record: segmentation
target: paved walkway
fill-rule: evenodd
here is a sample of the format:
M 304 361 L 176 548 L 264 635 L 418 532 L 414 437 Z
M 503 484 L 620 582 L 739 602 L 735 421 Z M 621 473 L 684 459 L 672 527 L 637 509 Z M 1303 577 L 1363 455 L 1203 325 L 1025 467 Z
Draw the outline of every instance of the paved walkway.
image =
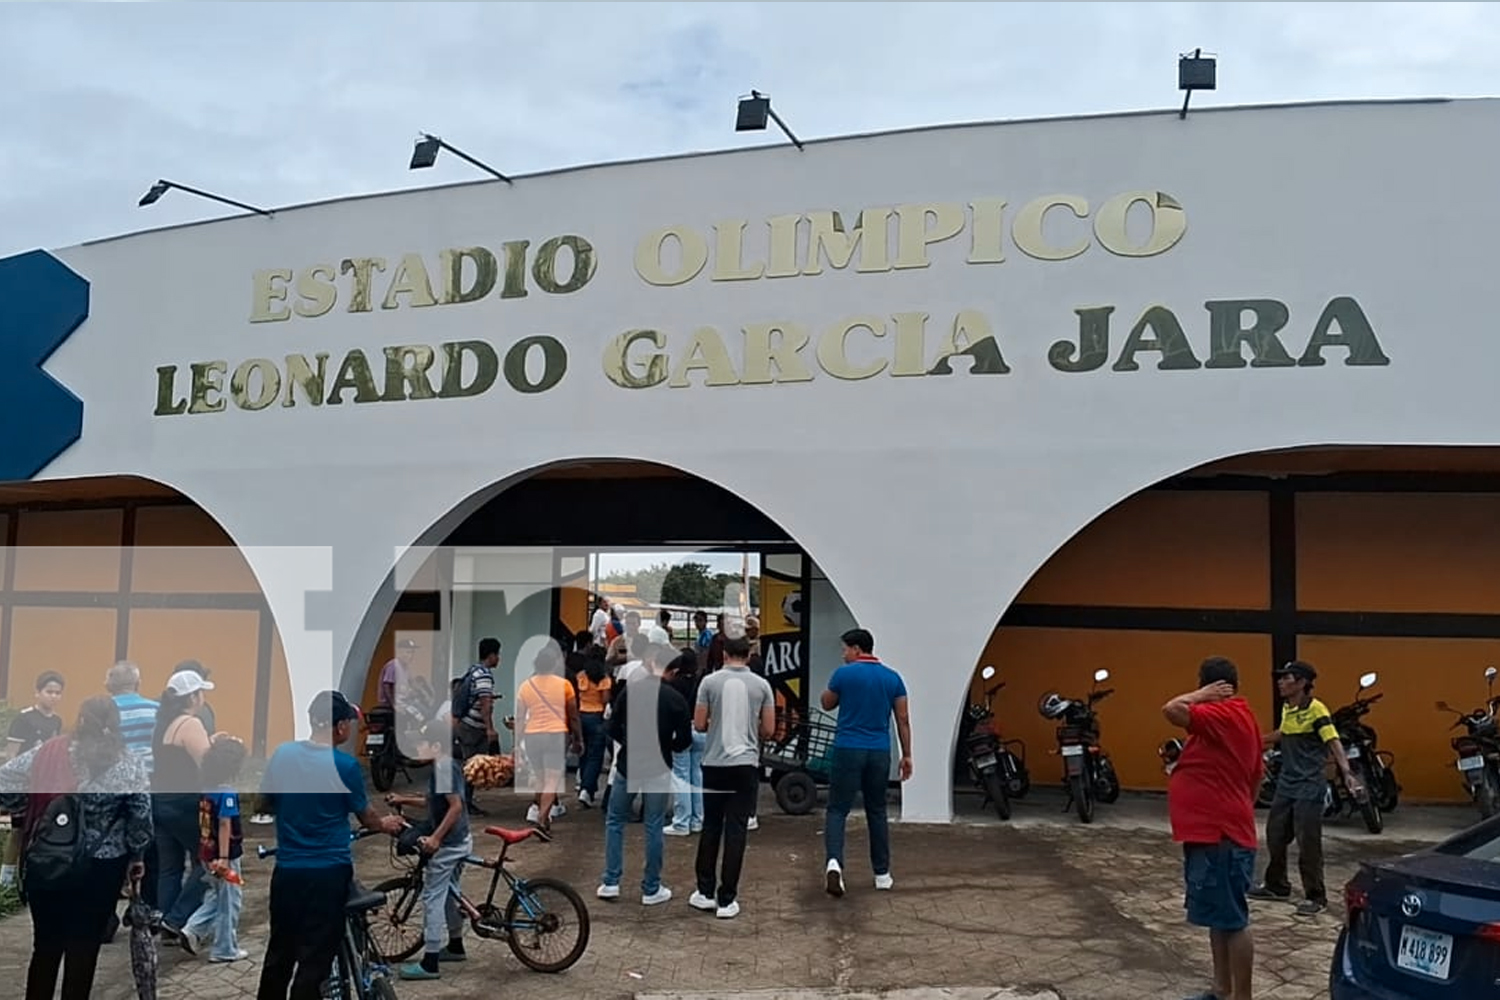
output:
M 920 990 L 922 997 L 939 997 L 936 987 L 966 988 L 948 1000 L 1134 1000 L 1187 996 L 1207 986 L 1206 940 L 1182 922 L 1180 855 L 1164 833 L 1124 821 L 1135 806 L 1122 802 L 1112 823 L 1102 806 L 1098 823 L 1085 828 L 1042 797 L 1017 809 L 1018 823 L 894 828 L 895 892 L 877 893 L 868 880 L 863 829 L 850 823 L 848 896 L 836 901 L 821 891 L 821 814 L 789 818 L 764 803 L 760 830 L 752 834 L 740 918 L 724 922 L 689 909 L 693 840 L 668 838 L 666 881 L 677 896 L 665 907 L 644 909 L 630 897 L 609 905 L 593 899 L 603 845 L 599 812 L 576 812 L 556 822 L 554 844 L 523 843 L 513 854 L 520 872 L 564 878 L 588 898 L 594 927 L 588 952 L 575 968 L 556 977 L 529 972 L 516 962 L 503 942 L 470 940 L 470 962 L 445 968 L 442 982 L 397 984 L 402 1000 L 442 1000 L 524 992 L 538 1000 L 624 1000 L 629 997 L 725 998 L 750 990 L 800 1000 L 809 989 L 869 1000 L 862 991 Z M 1257 904 L 1258 999 L 1325 999 L 1328 963 L 1341 916 L 1338 911 L 1308 920 L 1296 918 L 1286 904 Z M 160 1000 L 227 1000 L 253 996 L 265 943 L 265 895 L 271 863 L 246 860 L 247 896 L 241 940 L 252 960 L 216 967 L 164 949 Z M 1328 839 L 1328 881 L 1335 895 L 1362 854 L 1396 854 L 1414 845 L 1394 839 L 1338 833 Z M 20 983 L 29 954 L 29 921 L 22 915 L 0 922 L 0 978 Z M 133 999 L 124 935 L 105 949 L 95 996 L 100 1000 Z M 383 841 L 363 843 L 358 868 L 368 885 L 388 875 L 388 856 Z M 486 793 L 480 800 L 509 823 L 518 822 L 524 807 L 505 793 Z M 640 827 L 628 831 L 626 886 L 639 873 Z M 481 878 L 470 875 L 468 889 L 482 892 Z M 250 837 L 268 836 L 267 828 L 251 827 Z M 885 994 L 893 1000 L 917 994 Z

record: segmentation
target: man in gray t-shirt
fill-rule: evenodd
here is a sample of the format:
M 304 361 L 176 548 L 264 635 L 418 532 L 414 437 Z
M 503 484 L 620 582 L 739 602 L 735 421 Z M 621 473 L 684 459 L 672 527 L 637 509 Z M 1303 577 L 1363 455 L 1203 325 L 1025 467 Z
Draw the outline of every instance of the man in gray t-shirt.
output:
M 760 743 L 775 732 L 775 698 L 768 681 L 748 670 L 749 641 L 741 635 L 724 641 L 724 668 L 706 676 L 699 685 L 693 727 L 707 735 L 702 767 L 704 795 L 704 823 L 696 859 L 697 889 L 688 901 L 693 908 L 715 912 L 719 918 L 734 918 L 739 912 L 737 893 L 747 839 L 747 824 L 754 811 L 760 783 Z M 721 840 L 724 848 L 721 874 L 717 872 Z

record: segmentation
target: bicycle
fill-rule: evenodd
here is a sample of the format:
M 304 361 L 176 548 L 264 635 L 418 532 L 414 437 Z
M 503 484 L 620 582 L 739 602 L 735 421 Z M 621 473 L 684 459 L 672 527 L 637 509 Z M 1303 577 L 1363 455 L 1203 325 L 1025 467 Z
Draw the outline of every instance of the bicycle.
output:
M 505 937 L 516 958 L 533 971 L 559 974 L 577 963 L 586 950 L 590 935 L 590 919 L 586 904 L 577 891 L 561 880 L 545 877 L 530 879 L 515 876 L 506 866 L 509 848 L 532 838 L 549 843 L 552 838 L 539 829 L 511 829 L 491 825 L 483 831 L 502 840 L 500 852 L 493 860 L 471 855 L 463 864 L 492 871 L 488 892 L 483 902 L 477 905 L 459 890 L 453 890 L 460 908 L 478 937 L 485 939 Z M 411 959 L 424 947 L 422 920 L 412 918 L 420 900 L 428 857 L 418 852 L 414 862 L 392 843 L 393 864 L 410 866 L 407 873 L 377 884 L 371 892 L 383 895 L 390 905 L 379 915 L 377 928 L 371 930 L 382 962 L 393 965 Z M 511 895 L 503 911 L 495 904 L 495 895 L 503 878 Z M 539 954 L 552 944 L 560 944 L 561 956 L 549 960 Z M 569 946 L 567 931 L 570 915 L 577 927 Z M 560 897 L 550 906 L 543 899 L 548 895 Z
M 351 882 L 346 907 L 345 932 L 323 991 L 328 1000 L 397 1000 L 391 966 L 380 954 L 372 939 L 369 923 L 370 914 L 386 904 L 386 896 L 378 890 L 367 889 L 356 879 Z M 262 860 L 276 855 L 278 849 L 259 845 L 256 854 Z M 351 842 L 376 835 L 379 831 L 351 830 Z

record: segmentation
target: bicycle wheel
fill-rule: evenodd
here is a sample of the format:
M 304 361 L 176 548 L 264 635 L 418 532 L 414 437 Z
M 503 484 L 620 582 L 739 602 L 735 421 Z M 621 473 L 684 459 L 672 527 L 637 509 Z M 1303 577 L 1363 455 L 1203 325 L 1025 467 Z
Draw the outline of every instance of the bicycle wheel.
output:
M 371 983 L 370 1000 L 398 1000 L 396 991 L 394 986 L 388 977 L 381 975 L 374 978 Z
M 539 878 L 518 885 L 506 907 L 504 921 L 509 945 L 519 961 L 536 972 L 560 973 L 575 964 L 586 950 L 590 934 L 589 914 L 583 899 L 570 885 L 557 879 Z
M 419 907 L 420 888 L 412 874 L 386 880 L 373 887 L 372 891 L 387 894 L 386 906 L 369 916 L 368 931 L 373 948 L 382 962 L 392 965 L 410 959 L 423 949 L 424 933 Z

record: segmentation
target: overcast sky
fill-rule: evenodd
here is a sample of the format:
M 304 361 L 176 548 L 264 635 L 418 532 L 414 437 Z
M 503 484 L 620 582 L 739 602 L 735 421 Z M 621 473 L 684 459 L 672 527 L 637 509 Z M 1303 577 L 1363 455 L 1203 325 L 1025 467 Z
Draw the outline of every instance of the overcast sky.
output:
M 734 101 L 751 88 L 763 90 L 802 138 L 961 121 L 1173 107 L 1178 53 L 1200 46 L 1219 55 L 1219 92 L 1195 97 L 1195 105 L 1413 96 L 1474 96 L 1500 93 L 1500 64 L 1494 59 L 1500 4 L 703 3 L 667 4 L 483 3 L 2 3 L 0 11 L 0 255 L 216 216 L 220 208 L 175 192 L 150 209 L 134 207 L 147 186 L 161 176 L 266 207 L 475 178 L 475 171 L 450 156 L 422 174 L 405 169 L 416 132 L 431 130 L 506 172 L 524 173 L 598 161 L 775 142 L 775 135 L 733 133 Z

